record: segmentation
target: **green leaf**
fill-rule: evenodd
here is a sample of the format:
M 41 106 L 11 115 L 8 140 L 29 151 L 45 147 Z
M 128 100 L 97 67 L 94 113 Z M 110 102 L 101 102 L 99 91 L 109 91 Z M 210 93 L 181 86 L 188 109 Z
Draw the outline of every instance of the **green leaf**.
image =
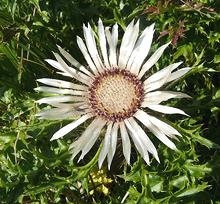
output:
M 214 58 L 214 63 L 220 63 L 220 55 L 215 55 Z
M 208 183 L 206 183 L 199 185 L 190 187 L 186 189 L 182 190 L 181 190 L 178 192 L 174 194 L 177 198 L 188 196 L 191 196 L 205 190 L 205 189 L 209 187 L 210 186 L 206 184 Z
M 220 149 L 220 145 L 215 143 L 208 139 L 200 136 L 198 135 L 192 139 L 194 139 L 194 140 L 200 143 L 200 144 L 205 146 L 210 149 L 211 148 L 216 149 Z

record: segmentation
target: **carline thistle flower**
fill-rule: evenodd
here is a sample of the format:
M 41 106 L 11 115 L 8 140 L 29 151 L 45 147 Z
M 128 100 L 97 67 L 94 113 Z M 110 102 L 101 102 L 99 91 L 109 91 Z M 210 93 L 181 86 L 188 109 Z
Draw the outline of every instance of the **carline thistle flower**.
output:
M 150 164 L 149 157 L 149 152 L 159 163 L 159 158 L 156 148 L 140 125 L 141 123 L 158 138 L 162 142 L 170 148 L 175 150 L 176 146 L 169 138 L 177 139 L 177 136 L 181 136 L 178 131 L 166 123 L 151 115 L 153 111 L 165 114 L 178 114 L 187 115 L 185 112 L 179 109 L 159 104 L 173 98 L 189 98 L 187 94 L 159 89 L 168 83 L 181 77 L 190 70 L 189 66 L 175 71 L 181 62 L 172 64 L 164 68 L 145 79 L 144 75 L 159 59 L 170 43 L 161 46 L 146 60 L 148 54 L 151 46 L 154 32 L 154 24 L 150 25 L 139 35 L 139 20 L 134 24 L 134 20 L 127 26 L 121 42 L 120 48 L 118 50 L 118 24 L 114 25 L 110 32 L 110 27 L 104 28 L 102 21 L 98 21 L 98 42 L 96 43 L 94 31 L 88 26 L 83 25 L 83 30 L 85 42 L 77 35 L 77 43 L 88 65 L 87 67 L 82 65 L 62 48 L 58 46 L 61 55 L 54 53 L 56 60 L 49 59 L 45 60 L 57 70 L 59 74 L 75 79 L 79 83 L 74 83 L 61 80 L 46 78 L 38 79 L 37 81 L 48 86 L 40 86 L 35 90 L 54 94 L 53 96 L 40 99 L 37 102 L 51 105 L 53 108 L 38 113 L 37 116 L 41 119 L 55 120 L 62 119 L 67 119 L 73 117 L 78 117 L 78 119 L 61 128 L 52 136 L 51 140 L 59 139 L 70 132 L 89 119 L 93 118 L 93 120 L 78 139 L 71 144 L 70 148 L 73 158 L 81 152 L 80 161 L 88 153 L 98 138 L 103 129 L 105 133 L 100 154 L 98 159 L 99 169 L 107 156 L 109 170 L 115 153 L 119 134 L 122 141 L 123 154 L 128 164 L 130 164 L 131 144 L 130 139 L 133 140 L 134 145 L 147 164 Z

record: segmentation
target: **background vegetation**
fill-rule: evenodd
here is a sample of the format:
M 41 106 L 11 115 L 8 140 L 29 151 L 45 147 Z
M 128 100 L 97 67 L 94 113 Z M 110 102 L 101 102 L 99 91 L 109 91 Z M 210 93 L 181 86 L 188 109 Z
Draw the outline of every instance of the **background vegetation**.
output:
M 63 0 L 0 0 L 0 6 L 0 203 L 102 203 L 143 203 L 220 203 L 220 78 L 220 2 L 213 0 L 159 0 L 110 0 Z M 96 151 L 99 145 L 80 163 L 69 160 L 68 145 L 84 130 L 83 126 L 68 136 L 61 140 L 50 142 L 52 134 L 69 121 L 40 121 L 34 116 L 40 108 L 33 102 L 43 96 L 34 92 L 33 88 L 37 86 L 36 79 L 42 77 L 58 77 L 44 59 L 52 58 L 52 51 L 57 51 L 56 43 L 62 46 L 83 63 L 83 59 L 76 44 L 76 35 L 82 36 L 82 24 L 90 22 L 94 29 L 99 17 L 103 19 L 105 25 L 111 26 L 116 21 L 123 29 L 133 18 L 141 20 L 142 31 L 145 26 L 156 23 L 156 31 L 152 52 L 159 46 L 168 41 L 172 40 L 172 44 L 152 72 L 168 64 L 182 60 L 185 66 L 192 66 L 192 71 L 177 83 L 170 86 L 171 90 L 180 90 L 192 96 L 192 100 L 176 100 L 169 103 L 186 111 L 191 117 L 187 118 L 178 116 L 173 116 L 168 118 L 183 136 L 177 144 L 179 151 L 175 152 L 167 148 L 152 137 L 152 141 L 156 144 L 161 160 L 161 165 L 153 159 L 151 166 L 147 166 L 137 155 L 134 149 L 132 153 L 132 166 L 126 166 L 119 146 L 111 171 L 107 171 L 105 165 L 102 170 L 98 172 Z

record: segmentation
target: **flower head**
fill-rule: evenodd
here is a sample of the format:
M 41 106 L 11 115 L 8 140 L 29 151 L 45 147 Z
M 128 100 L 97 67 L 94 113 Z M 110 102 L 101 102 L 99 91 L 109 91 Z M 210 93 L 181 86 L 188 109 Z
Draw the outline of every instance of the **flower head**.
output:
M 149 77 L 145 79 L 144 75 L 159 59 L 168 45 L 168 43 L 158 48 L 151 57 L 146 60 L 151 46 L 154 32 L 154 24 L 150 25 L 139 35 L 139 20 L 134 25 L 134 20 L 129 24 L 126 29 L 121 42 L 120 48 L 118 50 L 118 27 L 116 23 L 110 31 L 109 27 L 104 28 L 102 21 L 98 21 L 98 42 L 96 43 L 94 33 L 89 24 L 83 27 L 85 42 L 77 36 L 77 43 L 87 63 L 87 67 L 82 65 L 62 48 L 58 46 L 61 55 L 54 53 L 56 60 L 49 59 L 45 60 L 57 70 L 59 74 L 75 79 L 76 83 L 69 82 L 61 80 L 45 78 L 38 79 L 39 82 L 48 85 L 36 88 L 36 90 L 54 94 L 53 96 L 40 99 L 37 102 L 51 105 L 53 108 L 41 112 L 36 115 L 41 119 L 65 119 L 73 117 L 78 117 L 78 119 L 63 127 L 52 136 L 51 141 L 60 138 L 76 128 L 87 120 L 93 118 L 90 124 L 79 138 L 71 144 L 72 158 L 81 152 L 80 161 L 88 153 L 98 138 L 103 129 L 105 133 L 98 161 L 100 169 L 106 156 L 109 169 L 116 150 L 117 139 L 120 135 L 122 142 L 123 153 L 128 164 L 130 164 L 131 142 L 131 138 L 136 148 L 148 165 L 149 163 L 149 152 L 159 163 L 159 158 L 156 148 L 140 125 L 141 123 L 159 139 L 159 140 L 172 149 L 176 149 L 175 145 L 170 139 L 181 135 L 178 131 L 166 123 L 151 115 L 153 111 L 165 114 L 178 114 L 187 115 L 182 110 L 159 104 L 172 98 L 180 98 L 189 97 L 188 95 L 178 92 L 158 90 L 166 84 L 181 77 L 191 69 L 187 67 L 174 71 L 182 63 L 174 63 L 162 69 Z

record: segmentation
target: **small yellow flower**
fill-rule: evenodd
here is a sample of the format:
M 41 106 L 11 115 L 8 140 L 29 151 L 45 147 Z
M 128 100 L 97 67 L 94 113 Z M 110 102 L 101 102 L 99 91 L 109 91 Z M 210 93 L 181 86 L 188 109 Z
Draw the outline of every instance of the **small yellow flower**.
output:
M 94 189 L 89 192 L 90 195 L 93 195 L 94 193 L 94 191 L 98 191 L 98 192 L 102 193 L 107 196 L 110 192 L 109 191 L 108 185 L 112 183 L 113 181 L 112 179 L 107 177 L 105 172 L 102 170 L 100 170 L 96 172 L 92 172 L 90 176 L 92 177 L 89 180 L 89 182 Z

